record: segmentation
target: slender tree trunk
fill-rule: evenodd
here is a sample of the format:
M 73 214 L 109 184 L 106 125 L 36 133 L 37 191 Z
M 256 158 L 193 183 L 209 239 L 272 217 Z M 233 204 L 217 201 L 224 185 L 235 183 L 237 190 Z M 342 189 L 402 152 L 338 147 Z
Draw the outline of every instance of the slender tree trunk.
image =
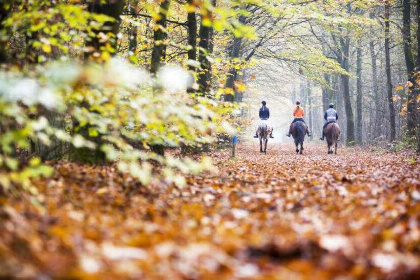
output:
M 393 100 L 393 89 L 391 73 L 390 47 L 390 5 L 389 0 L 387 0 L 385 7 L 385 55 L 386 65 L 387 87 L 387 94 L 388 102 L 390 117 L 390 141 L 394 141 L 396 136 L 395 115 L 394 105 Z
M 7 56 L 6 49 L 7 41 L 1 39 L 0 42 L 0 64 L 8 62 L 7 61 Z M 3 4 L 0 4 L 0 33 L 4 28 L 4 20 L 7 18 L 8 14 L 8 10 L 6 10 Z
M 151 66 L 150 69 L 151 73 L 156 74 L 164 61 L 165 61 L 166 57 L 167 44 L 166 42 L 168 35 L 166 30 L 167 24 L 167 15 L 170 5 L 170 0 L 164 0 L 161 2 L 159 14 L 159 19 L 156 23 L 154 31 L 154 46 L 152 52 Z M 152 145 L 151 148 L 154 153 L 164 156 L 164 145 Z
M 344 74 L 340 74 L 343 88 L 343 94 L 344 104 L 346 115 L 347 139 L 347 144 L 353 145 L 355 141 L 355 133 L 354 116 L 353 112 L 351 99 L 350 94 L 350 77 Z M 341 67 L 349 73 L 350 67 L 349 63 L 350 47 L 350 37 L 340 38 L 342 50 Z
M 417 0 L 416 7 L 417 5 L 417 71 L 420 71 L 420 0 Z M 420 114 L 417 108 L 417 116 L 416 122 L 417 126 L 417 153 L 420 153 L 420 123 L 419 125 L 420 119 Z M 420 94 L 420 88 L 417 92 L 416 101 L 418 100 L 418 94 Z M 415 107 L 418 108 L 419 104 L 417 102 Z M 416 83 L 416 86 L 419 87 L 418 83 Z M 419 80 L 419 78 L 416 79 Z
M 330 101 L 331 102 L 332 102 L 331 98 L 332 98 L 331 90 L 328 88 L 331 87 L 331 80 L 330 75 L 325 73 L 324 76 L 324 81 L 326 85 L 322 87 L 322 100 L 323 110 L 324 112 L 328 109 Z
M 371 32 L 370 49 L 372 68 L 372 92 L 374 97 L 375 103 L 375 115 L 373 121 L 374 125 L 373 132 L 373 137 L 376 138 L 380 136 L 380 110 L 382 109 L 380 105 L 379 91 L 378 84 L 377 63 L 377 59 L 374 42 L 373 40 L 374 36 L 374 33 L 372 29 Z
M 227 78 L 225 87 L 230 93 L 225 94 L 224 99 L 227 102 L 231 102 L 235 101 L 235 96 L 236 92 L 235 91 L 234 84 L 237 78 L 237 69 L 232 67 L 229 71 Z M 231 59 L 238 58 L 240 54 L 240 51 L 242 43 L 242 38 L 235 37 L 233 41 L 232 52 L 231 50 L 230 57 Z
M 100 134 L 96 137 L 90 137 L 89 132 L 90 124 L 80 127 L 78 122 L 75 119 L 73 125 L 80 128 L 79 132 L 82 136 L 97 144 L 97 148 L 93 151 L 87 148 L 80 148 L 72 147 L 70 153 L 70 159 L 75 161 L 96 164 L 102 164 L 106 162 L 106 155 L 101 149 L 101 145 L 103 144 L 102 135 Z M 107 33 L 112 32 L 116 36 L 119 30 L 120 24 L 120 17 L 122 13 L 125 2 L 124 0 L 117 0 L 108 4 L 104 4 L 99 0 L 91 2 L 88 6 L 88 10 L 93 13 L 102 14 L 106 15 L 115 19 L 115 22 L 109 22 L 105 24 L 102 31 Z M 100 30 L 95 33 L 96 36 L 87 41 L 86 46 L 89 50 L 89 51 L 85 53 L 85 59 L 96 59 L 101 58 L 101 47 L 110 42 L 102 42 L 98 36 Z M 90 111 L 89 105 L 85 102 L 80 105 Z M 116 40 L 111 42 L 116 49 Z M 93 112 L 97 111 L 91 110 Z
M 357 75 L 357 99 L 356 103 L 357 119 L 357 140 L 360 145 L 363 141 L 363 115 L 362 100 L 363 96 L 362 79 L 362 62 L 363 56 L 361 47 L 359 41 L 359 45 L 357 48 L 357 71 L 356 69 Z
M 188 54 L 188 58 L 191 62 L 195 62 L 197 59 L 197 36 L 198 32 L 197 23 L 197 17 L 195 9 L 193 10 L 195 11 L 189 11 L 188 14 L 187 24 L 188 30 L 188 43 L 189 47 Z M 190 64 L 189 69 L 194 72 L 197 71 L 196 67 Z M 188 4 L 191 6 L 194 6 L 194 0 L 188 0 Z
M 305 101 L 306 95 L 306 87 L 304 83 L 302 81 L 300 84 L 299 99 L 294 101 L 300 101 L 301 103 Z
M 169 9 L 170 4 L 170 0 L 164 0 L 161 2 L 159 14 L 159 19 L 156 23 L 156 26 L 154 30 L 154 46 L 152 52 L 151 66 L 150 68 L 151 72 L 155 74 L 158 70 L 163 62 L 166 58 L 166 51 L 167 47 L 166 42 L 168 36 L 166 31 L 167 21 L 167 13 Z
M 234 85 L 235 81 L 237 80 L 237 76 L 238 70 L 234 67 L 232 67 L 229 71 L 226 82 L 225 89 L 230 92 L 226 94 L 225 93 L 224 100 L 227 102 L 231 102 L 235 101 L 236 97 L 236 91 Z M 242 37 L 234 37 L 232 46 L 231 51 L 229 56 L 231 60 L 235 59 L 240 57 L 242 42 Z M 245 22 L 245 16 L 241 15 L 239 19 L 240 24 Z
M 198 79 L 199 91 L 204 95 L 209 95 L 211 88 L 211 63 L 208 58 L 212 52 L 213 46 L 212 40 L 214 31 L 212 26 L 206 26 L 202 19 L 200 26 L 199 37 L 200 35 L 199 50 L 199 61 L 201 68 Z M 216 4 L 216 0 L 212 0 L 213 6 L 217 5 Z M 211 11 L 208 12 L 211 14 Z
M 313 115 L 312 100 L 312 92 L 311 83 L 312 82 L 308 81 L 307 88 L 308 106 L 308 111 L 309 125 L 309 129 L 312 135 L 313 135 Z M 313 136 L 312 136 L 309 138 L 312 140 L 313 140 Z
M 418 49 L 416 60 L 417 67 L 417 71 L 420 70 L 420 0 L 417 0 L 416 3 L 417 12 L 417 16 L 416 20 L 417 22 L 417 30 L 416 34 L 417 38 L 417 51 Z
M 408 90 L 407 105 L 407 128 L 409 137 L 413 137 L 415 135 L 416 121 L 416 109 L 415 98 L 418 87 L 415 86 L 416 82 L 414 77 L 415 65 L 412 49 L 411 26 L 411 0 L 403 0 L 403 32 L 404 48 L 404 52 L 407 70 L 408 75 L 408 79 L 412 85 Z

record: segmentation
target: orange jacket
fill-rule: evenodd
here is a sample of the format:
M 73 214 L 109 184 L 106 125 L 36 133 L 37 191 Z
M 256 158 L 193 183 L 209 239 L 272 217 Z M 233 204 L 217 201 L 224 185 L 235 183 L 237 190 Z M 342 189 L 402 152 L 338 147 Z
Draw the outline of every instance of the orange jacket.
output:
M 296 106 L 293 112 L 293 116 L 296 118 L 303 118 L 305 116 L 305 112 L 304 112 L 303 108 L 299 107 L 301 106 Z

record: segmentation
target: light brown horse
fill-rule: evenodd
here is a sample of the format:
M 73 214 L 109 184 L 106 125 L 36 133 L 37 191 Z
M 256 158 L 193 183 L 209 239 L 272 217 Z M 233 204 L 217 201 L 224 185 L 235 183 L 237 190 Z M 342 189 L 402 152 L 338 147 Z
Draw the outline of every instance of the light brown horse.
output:
M 328 147 L 328 154 L 333 154 L 333 152 L 332 148 L 334 145 L 335 149 L 334 153 L 337 154 L 338 139 L 340 135 L 340 129 L 337 123 L 334 122 L 327 125 L 324 130 L 324 134 L 326 138 Z

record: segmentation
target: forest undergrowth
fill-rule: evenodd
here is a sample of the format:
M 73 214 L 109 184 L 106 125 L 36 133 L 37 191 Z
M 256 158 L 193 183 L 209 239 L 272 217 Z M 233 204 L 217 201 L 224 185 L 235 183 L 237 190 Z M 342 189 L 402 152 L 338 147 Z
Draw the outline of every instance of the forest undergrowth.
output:
M 0 198 L 0 278 L 14 277 L 46 279 L 53 278 L 90 279 L 336 279 L 368 279 L 420 279 L 420 171 L 419 158 L 409 152 L 391 153 L 375 152 L 359 148 L 342 148 L 337 155 L 326 155 L 326 147 L 309 144 L 303 155 L 294 155 L 294 147 L 285 144 L 269 145 L 268 155 L 259 154 L 257 145 L 246 144 L 239 146 L 238 157 L 231 160 L 229 149 L 210 153 L 219 171 L 187 178 L 186 187 L 166 186 L 156 182 L 144 187 L 128 176 L 120 173 L 113 167 L 86 166 L 62 162 L 54 164 L 54 178 L 34 180 L 34 184 L 40 192 L 41 202 L 33 201 L 27 193 Z

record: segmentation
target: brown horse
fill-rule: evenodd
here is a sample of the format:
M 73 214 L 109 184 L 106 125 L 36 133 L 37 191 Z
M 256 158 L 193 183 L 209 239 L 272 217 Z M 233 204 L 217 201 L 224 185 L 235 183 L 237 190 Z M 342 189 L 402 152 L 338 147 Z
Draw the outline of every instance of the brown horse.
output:
M 335 149 L 334 153 L 337 154 L 337 151 L 338 139 L 340 135 L 340 129 L 337 123 L 333 122 L 335 123 L 332 123 L 328 124 L 324 130 L 324 134 L 326 138 L 328 147 L 328 154 L 333 154 L 333 152 L 332 148 L 334 145 Z

